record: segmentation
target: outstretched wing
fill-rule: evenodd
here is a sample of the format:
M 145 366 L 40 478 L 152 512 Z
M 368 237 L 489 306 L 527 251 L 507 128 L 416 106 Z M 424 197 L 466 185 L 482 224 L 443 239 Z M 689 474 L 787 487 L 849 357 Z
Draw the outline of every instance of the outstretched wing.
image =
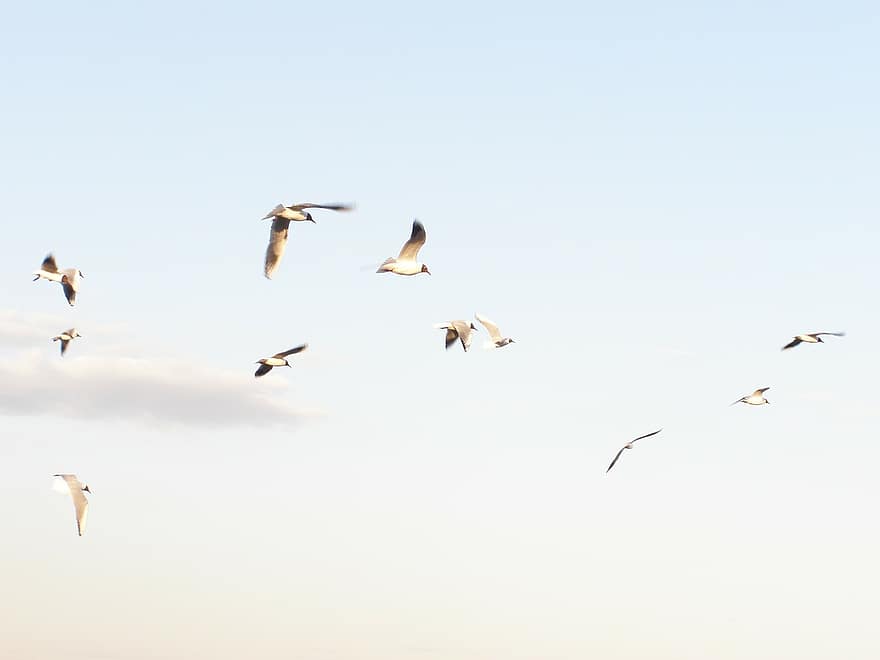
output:
M 60 337 L 55 339 L 60 339 L 61 344 L 60 347 L 60 352 L 61 356 L 64 356 L 65 354 L 70 340 L 66 339 L 62 339 Z
M 754 393 L 753 392 L 753 396 L 759 396 L 770 389 L 770 387 L 763 387 L 765 388 L 756 389 Z
M 793 340 L 784 346 L 783 346 L 781 350 L 784 350 L 792 348 L 803 342 L 799 338 L 795 337 Z
M 628 444 L 632 444 L 639 440 L 653 436 L 661 432 L 663 430 L 661 429 L 657 429 L 659 430 L 637 437 Z
M 48 272 L 58 272 L 57 265 L 53 254 L 49 253 L 44 259 L 41 265 L 41 270 Z
M 279 358 L 283 358 L 293 354 L 299 353 L 307 348 L 308 344 L 304 344 L 293 348 L 286 351 L 275 354 L 273 357 Z
M 268 373 L 272 370 L 272 366 L 264 364 L 260 364 L 254 375 L 256 377 L 261 377 Z
M 354 208 L 352 205 L 342 204 L 322 204 L 305 203 L 288 206 L 292 210 L 300 210 L 312 208 L 340 211 L 348 211 Z
M 618 451 L 618 452 L 606 470 L 606 474 L 612 469 L 625 449 L 625 446 Z
M 471 333 L 472 331 L 469 323 L 465 321 L 453 321 L 452 324 L 456 331 L 463 347 L 464 351 L 467 352 L 471 343 Z
M 495 323 L 488 319 L 478 314 L 475 314 L 475 318 L 484 326 L 490 335 L 493 342 L 502 339 L 502 337 L 499 328 Z
M 419 251 L 426 241 L 426 232 L 424 227 L 418 220 L 414 220 L 410 239 L 403 245 L 398 257 L 398 261 L 417 261 Z
M 266 251 L 264 269 L 264 274 L 266 278 L 271 279 L 277 270 L 279 266 L 285 250 L 288 239 L 290 221 L 279 217 L 274 218 L 270 232 L 270 240 Z
M 811 333 L 813 337 L 818 337 L 823 335 L 827 335 L 840 337 L 845 336 L 845 332 L 818 332 L 816 333 Z
M 76 269 L 66 269 L 62 277 L 61 282 L 65 296 L 70 306 L 75 306 L 76 298 L 79 284 L 79 271 Z

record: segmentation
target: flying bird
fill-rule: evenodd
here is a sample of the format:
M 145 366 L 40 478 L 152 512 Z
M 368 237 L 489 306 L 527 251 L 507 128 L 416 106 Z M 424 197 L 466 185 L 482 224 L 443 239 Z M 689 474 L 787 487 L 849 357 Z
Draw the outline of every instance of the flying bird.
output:
M 287 356 L 298 353 L 306 349 L 308 345 L 304 344 L 276 354 L 271 357 L 260 359 L 257 363 L 261 365 L 256 371 L 254 377 L 261 377 L 270 372 L 273 367 L 286 366 L 291 367 L 287 359 Z
M 58 269 L 54 256 L 50 253 L 44 259 L 39 270 L 33 272 L 35 282 L 40 279 L 46 279 L 53 282 L 57 282 L 61 283 L 66 298 L 70 306 L 74 306 L 76 301 L 76 296 L 79 288 L 80 280 L 84 276 L 80 270 L 75 268 Z
M 378 273 L 389 272 L 401 275 L 416 275 L 423 272 L 430 275 L 427 265 L 418 261 L 418 253 L 426 240 L 426 234 L 424 226 L 417 220 L 413 221 L 411 237 L 403 246 L 397 258 L 390 257 L 384 261 L 376 272 Z
M 770 389 L 769 387 L 765 387 L 756 390 L 750 395 L 745 396 L 730 404 L 731 406 L 741 402 L 751 405 L 761 405 L 771 403 L 764 397 L 763 393 Z
M 780 349 L 784 350 L 792 348 L 802 343 L 824 343 L 820 336 L 827 335 L 840 337 L 845 336 L 845 332 L 819 332 L 815 333 L 801 334 L 793 337 L 793 340 Z
M 52 338 L 53 341 L 60 341 L 60 351 L 62 358 L 65 354 L 69 343 L 72 339 L 82 337 L 75 328 L 71 328 L 71 329 L 64 331 Z
M 489 334 L 491 343 L 494 347 L 499 348 L 515 342 L 513 339 L 502 336 L 497 325 L 488 319 L 477 314 L 475 314 L 476 319 L 485 327 Z
M 624 450 L 633 448 L 634 443 L 641 439 L 653 436 L 661 432 L 663 430 L 658 428 L 658 430 L 648 434 L 640 436 L 631 441 L 626 444 L 619 450 L 610 464 L 606 470 L 606 474 L 611 470 L 616 463 L 624 451 Z
M 54 477 L 59 477 L 63 479 L 68 487 L 74 503 L 76 516 L 78 534 L 81 536 L 84 534 L 88 509 L 88 501 L 83 492 L 91 493 L 88 485 L 82 484 L 74 474 L 55 474 Z
M 340 204 L 329 204 L 325 205 L 306 203 L 288 206 L 278 205 L 262 219 L 273 219 L 270 231 L 270 239 L 265 256 L 264 273 L 266 278 L 271 279 L 280 265 L 287 243 L 289 231 L 289 225 L 291 221 L 306 221 L 315 223 L 311 213 L 302 211 L 313 208 L 346 211 L 351 210 L 353 206 Z
M 471 332 L 478 330 L 475 326 L 467 321 L 463 320 L 454 320 L 443 323 L 436 324 L 434 328 L 446 330 L 445 341 L 445 346 L 447 350 L 453 345 L 457 339 L 460 340 L 462 347 L 466 353 L 471 345 Z

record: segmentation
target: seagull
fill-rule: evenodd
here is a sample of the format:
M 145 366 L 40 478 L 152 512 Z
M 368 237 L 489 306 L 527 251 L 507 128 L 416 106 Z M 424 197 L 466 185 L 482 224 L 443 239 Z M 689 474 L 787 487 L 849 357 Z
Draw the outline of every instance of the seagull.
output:
M 751 405 L 761 405 L 771 403 L 764 397 L 763 393 L 770 389 L 769 387 L 765 387 L 756 390 L 750 395 L 741 398 L 731 404 L 731 406 L 741 402 Z
M 62 358 L 66 352 L 69 342 L 73 339 L 82 337 L 75 328 L 67 330 L 52 338 L 53 341 L 61 341 L 60 348 Z
M 459 339 L 465 352 L 469 349 L 471 342 L 471 330 L 476 331 L 477 329 L 473 324 L 463 320 L 454 320 L 444 323 L 436 324 L 434 328 L 446 330 L 445 345 L 447 350 L 455 343 L 456 339 Z
M 89 487 L 81 483 L 75 475 L 71 474 L 55 474 L 54 477 L 60 477 L 66 482 L 73 500 L 76 512 L 77 528 L 80 537 L 84 534 L 88 509 L 88 501 L 82 492 L 87 492 L 91 494 Z
M 430 275 L 427 265 L 417 261 L 419 251 L 426 241 L 426 234 L 424 226 L 418 220 L 414 220 L 410 239 L 404 244 L 397 258 L 390 257 L 384 261 L 376 272 L 378 273 L 389 272 L 401 275 L 416 275 L 423 272 Z
M 621 448 L 615 456 L 611 463 L 606 470 L 606 475 L 610 470 L 616 463 L 625 449 L 632 449 L 635 442 L 641 439 L 653 436 L 663 431 L 660 429 L 651 433 L 644 435 L 638 437 L 626 444 Z
M 845 332 L 819 332 L 815 333 L 801 334 L 793 337 L 793 340 L 780 349 L 784 350 L 795 347 L 801 343 L 825 343 L 821 338 L 822 335 L 828 335 L 840 337 L 845 336 Z
M 65 296 L 70 306 L 74 306 L 76 301 L 76 296 L 79 286 L 79 280 L 84 276 L 80 270 L 75 268 L 62 269 L 58 269 L 54 256 L 50 253 L 44 259 L 39 270 L 34 272 L 34 281 L 41 279 L 46 279 L 50 281 L 61 283 L 64 291 Z
M 475 314 L 476 319 L 486 328 L 489 333 L 491 342 L 496 348 L 499 348 L 515 342 L 513 339 L 502 336 L 498 327 L 498 326 L 488 319 L 477 314 Z
M 289 350 L 275 354 L 272 357 L 260 359 L 257 363 L 261 365 L 255 372 L 255 377 L 261 377 L 271 371 L 273 367 L 284 366 L 292 367 L 287 360 L 287 356 L 298 353 L 306 349 L 308 345 L 304 344 Z
M 262 219 L 273 219 L 270 235 L 270 241 L 266 252 L 264 270 L 265 277 L 271 279 L 279 266 L 287 244 L 290 221 L 307 221 L 315 223 L 310 213 L 302 210 L 313 208 L 341 211 L 351 210 L 354 206 L 339 204 L 330 204 L 326 205 L 307 203 L 288 206 L 278 205 Z

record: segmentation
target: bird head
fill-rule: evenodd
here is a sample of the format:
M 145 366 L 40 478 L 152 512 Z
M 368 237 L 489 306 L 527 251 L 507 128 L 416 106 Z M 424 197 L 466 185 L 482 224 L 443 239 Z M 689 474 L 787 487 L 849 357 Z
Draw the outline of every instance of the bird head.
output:
M 509 338 L 508 341 L 510 343 L 515 343 L 515 340 L 511 338 Z
M 471 330 L 476 331 L 478 331 L 478 329 L 472 322 L 470 325 Z
M 821 336 L 817 336 L 816 338 L 819 343 L 824 343 L 824 342 Z
M 90 494 L 92 494 L 88 485 L 84 485 L 82 488 L 82 491 L 87 492 Z
M 315 221 L 310 213 L 306 213 L 306 220 L 312 222 L 312 223 L 316 223 L 316 221 Z
M 428 274 L 431 275 L 431 274 L 426 264 L 423 264 L 420 272 L 423 272 Z

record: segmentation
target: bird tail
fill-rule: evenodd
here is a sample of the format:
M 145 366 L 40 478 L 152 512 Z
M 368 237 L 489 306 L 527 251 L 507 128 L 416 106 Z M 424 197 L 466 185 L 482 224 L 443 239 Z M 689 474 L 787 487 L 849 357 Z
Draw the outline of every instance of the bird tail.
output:
M 385 271 L 385 266 L 389 264 L 394 262 L 396 260 L 392 257 L 389 257 L 381 264 L 376 272 L 380 273 Z

